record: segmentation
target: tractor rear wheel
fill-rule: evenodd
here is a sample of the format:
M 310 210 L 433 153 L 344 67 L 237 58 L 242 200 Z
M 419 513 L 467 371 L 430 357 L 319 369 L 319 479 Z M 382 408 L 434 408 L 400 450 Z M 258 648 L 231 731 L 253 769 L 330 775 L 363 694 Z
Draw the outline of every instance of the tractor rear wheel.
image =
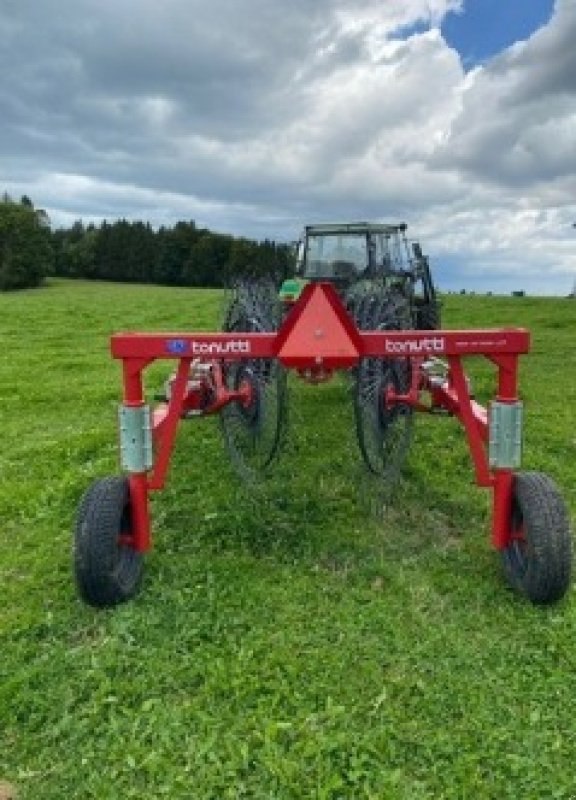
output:
M 74 570 L 77 587 L 81 597 L 87 604 L 97 607 L 110 607 L 129 600 L 137 592 L 142 572 L 142 555 L 122 539 L 131 535 L 130 491 L 128 479 L 119 475 L 95 481 L 86 492 L 79 506 L 74 539 Z
M 514 479 L 511 526 L 513 541 L 501 552 L 505 575 L 510 585 L 525 595 L 535 604 L 551 604 L 561 599 L 569 588 L 571 575 L 572 551 L 570 527 L 566 505 L 556 485 L 547 475 L 536 472 L 517 473 Z

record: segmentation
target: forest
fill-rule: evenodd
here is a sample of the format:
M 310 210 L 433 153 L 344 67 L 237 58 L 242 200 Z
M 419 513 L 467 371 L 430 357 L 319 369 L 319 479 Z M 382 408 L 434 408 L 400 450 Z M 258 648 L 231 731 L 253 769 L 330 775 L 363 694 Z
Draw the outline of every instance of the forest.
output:
M 5 192 L 0 201 L 0 290 L 11 290 L 39 285 L 46 276 L 53 275 L 63 277 L 135 283 L 147 283 L 178 286 L 217 287 L 226 285 L 232 277 L 244 275 L 257 276 L 269 275 L 279 280 L 289 274 L 292 257 L 291 245 L 268 240 L 258 241 L 216 232 L 197 226 L 194 221 L 179 221 L 171 227 L 153 228 L 149 222 L 121 219 L 111 222 L 105 220 L 99 225 L 78 220 L 69 228 L 52 229 L 47 214 L 36 208 L 26 195 L 16 202 Z

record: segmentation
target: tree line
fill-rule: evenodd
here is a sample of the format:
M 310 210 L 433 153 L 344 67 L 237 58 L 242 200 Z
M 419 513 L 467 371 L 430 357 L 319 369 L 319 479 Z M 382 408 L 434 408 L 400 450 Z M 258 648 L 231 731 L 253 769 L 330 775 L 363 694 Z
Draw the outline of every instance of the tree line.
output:
M 150 283 L 179 286 L 220 287 L 241 276 L 270 276 L 279 280 L 291 273 L 292 247 L 267 240 L 258 242 L 197 227 L 194 221 L 181 221 L 170 227 L 163 226 L 156 230 L 149 223 L 122 219 L 97 225 L 77 221 L 70 227 L 52 231 L 45 212 L 35 209 L 29 198 L 23 196 L 18 203 L 5 194 L 0 201 L 0 291 L 39 285 L 45 275 L 136 283 Z

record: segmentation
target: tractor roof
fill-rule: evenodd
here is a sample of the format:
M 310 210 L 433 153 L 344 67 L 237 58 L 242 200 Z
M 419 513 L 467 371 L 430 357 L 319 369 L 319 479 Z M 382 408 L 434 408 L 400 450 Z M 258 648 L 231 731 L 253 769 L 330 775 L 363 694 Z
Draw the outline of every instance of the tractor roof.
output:
M 396 234 L 405 232 L 407 227 L 405 223 L 393 224 L 362 222 L 355 222 L 353 223 L 334 223 L 314 224 L 305 226 L 305 235 L 314 234 L 335 235 L 347 233 L 357 233 L 359 234 L 366 233 Z

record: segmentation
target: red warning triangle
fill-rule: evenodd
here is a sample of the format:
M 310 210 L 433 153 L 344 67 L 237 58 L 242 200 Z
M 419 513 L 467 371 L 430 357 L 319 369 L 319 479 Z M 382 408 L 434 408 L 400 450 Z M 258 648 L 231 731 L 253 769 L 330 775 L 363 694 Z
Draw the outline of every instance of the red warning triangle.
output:
M 307 286 L 279 334 L 279 359 L 287 366 L 306 366 L 322 365 L 328 368 L 349 367 L 356 363 L 359 355 L 359 335 L 354 324 L 343 307 L 334 289 L 330 284 L 316 283 Z

